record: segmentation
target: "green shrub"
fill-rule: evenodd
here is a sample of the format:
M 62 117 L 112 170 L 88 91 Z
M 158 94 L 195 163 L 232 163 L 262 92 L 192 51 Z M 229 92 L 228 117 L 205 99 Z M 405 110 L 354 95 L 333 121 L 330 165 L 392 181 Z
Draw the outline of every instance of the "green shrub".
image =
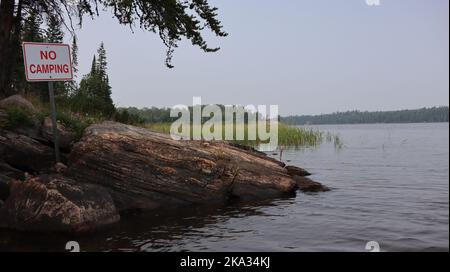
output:
M 81 138 L 83 134 L 85 129 L 92 124 L 97 122 L 98 120 L 94 118 L 78 116 L 72 113 L 62 112 L 58 112 L 57 115 L 57 120 L 66 127 L 74 131 L 76 134 L 77 140 Z
M 144 120 L 138 115 L 133 113 L 131 113 L 126 109 L 117 109 L 113 117 L 113 119 L 117 122 L 133 125 L 140 125 L 144 124 Z
M 6 109 L 7 118 L 6 122 L 5 127 L 11 129 L 11 128 L 26 127 L 30 127 L 34 125 L 34 121 L 33 114 L 30 110 L 22 108 L 16 107 L 11 107 Z

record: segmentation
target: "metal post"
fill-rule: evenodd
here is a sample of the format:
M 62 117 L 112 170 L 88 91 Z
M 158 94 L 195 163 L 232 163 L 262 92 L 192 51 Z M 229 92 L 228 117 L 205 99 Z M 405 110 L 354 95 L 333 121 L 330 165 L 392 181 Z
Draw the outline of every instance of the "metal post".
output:
M 49 94 L 51 109 L 52 128 L 53 130 L 54 143 L 55 155 L 56 163 L 59 163 L 60 161 L 59 141 L 59 137 L 58 133 L 56 115 L 56 108 L 55 97 L 54 93 L 53 82 L 49 80 L 48 84 L 49 90 Z

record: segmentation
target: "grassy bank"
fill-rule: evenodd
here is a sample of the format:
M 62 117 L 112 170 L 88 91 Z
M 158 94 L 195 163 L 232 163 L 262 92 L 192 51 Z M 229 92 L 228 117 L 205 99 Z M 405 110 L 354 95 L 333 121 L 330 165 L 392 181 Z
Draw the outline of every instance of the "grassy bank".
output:
M 92 124 L 102 122 L 106 120 L 119 121 L 125 123 L 129 123 L 162 133 L 170 134 L 171 122 L 143 124 L 118 120 L 117 115 L 109 118 L 103 116 L 84 113 L 73 112 L 69 102 L 63 101 L 57 101 L 58 110 L 57 111 L 57 118 L 60 123 L 71 129 L 76 133 L 78 138 L 81 138 L 85 129 Z M 325 142 L 332 143 L 339 149 L 343 146 L 342 141 L 338 135 L 322 132 L 315 129 L 290 126 L 283 123 L 279 123 L 278 128 L 278 145 L 287 148 L 296 148 L 315 147 Z M 50 104 L 44 103 L 38 98 L 31 96 L 25 98 L 32 103 L 37 110 L 37 114 L 29 111 L 18 108 L 12 108 L 7 111 L 7 120 L 6 124 L 0 124 L 0 127 L 31 126 L 36 119 L 41 122 L 46 117 L 50 116 Z M 234 139 L 237 139 L 236 135 L 244 135 L 244 140 L 235 140 L 230 142 L 256 147 L 268 141 L 262 141 L 257 133 L 258 129 L 257 125 L 250 125 L 246 124 L 243 126 L 237 126 L 234 131 Z M 256 132 L 256 140 L 249 139 L 249 132 Z M 225 125 L 222 123 L 222 139 L 225 139 Z M 191 139 L 192 137 L 192 127 L 191 129 Z M 130 118 L 123 118 L 127 120 Z
M 341 148 L 344 144 L 339 136 L 326 132 L 322 132 L 314 129 L 289 126 L 283 123 L 279 123 L 278 134 L 278 144 L 287 148 L 294 148 L 315 147 L 325 142 L 334 144 L 336 148 Z M 237 141 L 230 141 L 232 142 L 255 147 L 264 142 L 259 139 L 257 134 L 257 140 L 248 140 L 249 129 L 255 130 L 255 127 L 250 127 L 245 124 L 243 133 L 245 137 L 245 140 Z M 148 124 L 142 125 L 146 128 L 155 131 L 167 134 L 170 134 L 171 123 L 156 123 L 152 124 Z M 222 131 L 222 135 L 225 139 L 225 129 L 223 124 Z M 240 132 L 235 131 L 235 135 Z M 191 138 L 192 136 L 192 128 L 191 130 Z

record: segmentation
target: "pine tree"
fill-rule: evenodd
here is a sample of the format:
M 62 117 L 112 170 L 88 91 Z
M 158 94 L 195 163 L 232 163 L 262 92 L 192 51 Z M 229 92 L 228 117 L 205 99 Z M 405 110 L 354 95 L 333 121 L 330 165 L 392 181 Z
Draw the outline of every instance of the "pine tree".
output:
M 77 38 L 74 34 L 72 41 L 72 57 L 72 64 L 74 76 L 75 79 L 77 77 L 78 69 L 78 51 Z
M 49 15 L 47 18 L 47 28 L 45 31 L 45 41 L 49 43 L 62 43 L 64 38 L 64 33 L 62 29 L 62 23 L 58 15 Z M 68 84 L 63 82 L 55 82 L 54 84 L 55 94 L 56 96 L 61 97 L 68 97 L 69 93 Z
M 31 8 L 29 15 L 25 18 L 24 23 L 22 34 L 22 40 L 26 42 L 43 42 L 44 40 L 43 32 L 41 28 L 43 21 L 42 17 L 35 8 Z
M 26 81 L 25 74 L 25 70 L 23 56 L 21 51 L 17 58 L 17 67 L 15 73 L 13 84 L 14 88 L 16 92 L 23 93 L 27 95 L 32 94 L 43 99 L 47 96 L 47 85 L 44 83 L 35 83 L 31 84 Z M 23 23 L 21 41 L 26 42 L 44 42 L 44 33 L 41 27 L 43 23 L 42 17 L 39 13 L 35 7 L 31 6 L 28 16 L 26 16 Z
M 69 92 L 68 95 L 71 96 L 75 95 L 77 91 L 78 87 L 76 79 L 77 79 L 78 67 L 78 51 L 77 38 L 74 34 L 72 41 L 71 52 L 72 65 L 73 75 L 73 80 L 71 81 L 66 82 L 66 88 Z
M 107 69 L 106 50 L 105 50 L 103 41 L 100 45 L 100 46 L 97 52 L 98 56 L 97 64 L 99 76 L 106 81 Z
M 97 114 L 110 117 L 114 114 L 116 110 L 111 97 L 112 89 L 109 83 L 109 77 L 107 74 L 107 62 L 106 53 L 103 42 L 98 50 L 98 56 L 94 55 L 92 62 L 90 73 L 84 76 L 80 83 L 79 89 L 74 99 L 75 110 Z
M 98 57 L 96 67 L 97 71 L 97 79 L 101 87 L 97 90 L 97 94 L 100 99 L 101 103 L 101 107 L 104 114 L 110 116 L 114 113 L 115 109 L 111 96 L 112 92 L 112 89 L 109 83 L 109 77 L 107 73 L 107 60 L 105 47 L 102 41 L 97 51 Z
M 90 75 L 98 74 L 97 73 L 97 65 L 96 56 L 94 55 L 91 66 Z
M 61 25 L 63 25 L 62 24 L 60 20 L 57 16 L 58 15 L 50 15 L 47 19 L 47 26 L 48 26 L 45 32 L 45 36 L 46 42 L 53 43 L 62 43 L 64 36 Z

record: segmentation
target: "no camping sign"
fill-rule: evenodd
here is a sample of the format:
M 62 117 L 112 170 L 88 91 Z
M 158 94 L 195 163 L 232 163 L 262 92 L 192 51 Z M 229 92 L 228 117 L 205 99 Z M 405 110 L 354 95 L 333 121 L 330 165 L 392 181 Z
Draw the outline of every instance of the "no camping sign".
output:
M 34 81 L 69 81 L 73 79 L 72 64 L 70 50 L 70 46 L 66 44 L 36 43 L 27 42 L 23 42 L 23 49 L 25 72 L 27 81 L 33 82 Z
M 25 42 L 22 44 L 24 61 L 25 73 L 27 81 L 32 82 L 48 82 L 49 92 L 49 97 L 52 114 L 52 123 L 56 162 L 59 163 L 60 161 L 58 133 L 56 115 L 56 106 L 53 87 L 53 81 L 69 81 L 73 80 L 73 72 L 70 49 L 70 46 L 66 44 L 44 43 Z

